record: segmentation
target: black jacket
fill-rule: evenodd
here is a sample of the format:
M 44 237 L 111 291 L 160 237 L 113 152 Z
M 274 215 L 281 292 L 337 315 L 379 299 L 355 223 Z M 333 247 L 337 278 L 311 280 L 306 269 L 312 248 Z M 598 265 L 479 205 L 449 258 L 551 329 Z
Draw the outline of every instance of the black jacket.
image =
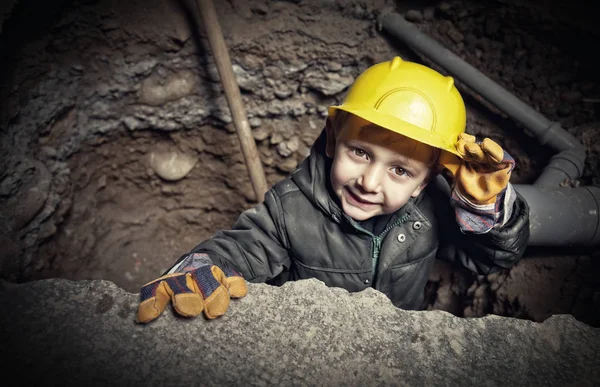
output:
M 325 137 L 324 132 L 314 144 L 310 154 L 292 174 L 272 187 L 261 204 L 242 213 L 231 230 L 224 230 L 195 247 L 192 252 L 207 252 L 216 265 L 234 267 L 249 281 L 280 284 L 288 280 L 315 278 L 330 286 L 340 287 L 355 292 L 373 286 L 388 296 L 396 306 L 406 309 L 420 309 L 429 272 L 436 257 L 458 263 L 477 273 L 484 274 L 510 267 L 520 259 L 526 247 L 529 236 L 528 206 L 521 196 L 517 197 L 511 221 L 500 229 L 493 229 L 485 234 L 464 234 L 459 230 L 449 200 L 449 188 L 444 179 L 438 177 L 416 198 L 411 198 L 407 204 L 391 216 L 387 225 L 379 235 L 374 235 L 344 213 L 328 191 L 330 163 L 325 155 Z

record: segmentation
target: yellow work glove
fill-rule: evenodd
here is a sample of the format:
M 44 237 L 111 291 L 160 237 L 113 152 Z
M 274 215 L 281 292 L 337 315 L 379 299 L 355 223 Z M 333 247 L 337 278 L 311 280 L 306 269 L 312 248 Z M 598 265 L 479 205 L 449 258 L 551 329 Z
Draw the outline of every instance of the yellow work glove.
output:
M 466 133 L 461 133 L 456 146 L 461 158 L 442 150 L 438 163 L 449 170 L 453 177 L 455 187 L 464 198 L 477 205 L 496 204 L 497 196 L 507 188 L 515 163 L 514 159 L 495 142 L 487 137 L 480 143 L 476 142 L 474 136 Z
M 516 199 L 516 194 L 509 182 L 512 171 L 515 165 L 514 159 L 495 142 L 487 138 L 480 143 L 476 141 L 474 136 L 464 133 L 459 136 L 456 147 L 460 157 L 445 151 L 439 157 L 438 164 L 449 171 L 452 188 L 451 204 L 454 208 L 458 225 L 463 232 L 469 232 L 481 234 L 486 233 L 493 228 L 503 226 L 511 218 L 513 205 Z
M 170 300 L 177 314 L 187 317 L 195 317 L 204 311 L 205 317 L 213 319 L 224 314 L 229 306 L 230 298 L 241 298 L 247 294 L 247 286 L 243 277 L 234 270 L 227 268 L 222 269 L 214 265 L 207 254 L 194 253 L 187 256 L 179 265 L 178 271 L 161 277 L 143 286 L 140 293 L 140 303 L 138 307 L 137 318 L 138 322 L 147 323 L 157 318 L 164 311 Z

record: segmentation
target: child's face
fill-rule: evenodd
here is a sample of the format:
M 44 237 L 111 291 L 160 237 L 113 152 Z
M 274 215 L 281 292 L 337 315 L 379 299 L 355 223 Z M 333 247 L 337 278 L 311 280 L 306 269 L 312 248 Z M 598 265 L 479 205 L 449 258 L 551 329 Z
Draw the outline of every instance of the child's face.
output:
M 393 213 L 406 204 L 410 197 L 417 197 L 425 187 L 430 170 L 429 166 L 434 156 L 434 149 L 424 144 L 375 125 L 354 115 L 349 115 L 342 128 L 337 130 L 327 127 L 327 155 L 334 159 L 330 175 L 333 190 L 341 202 L 343 211 L 354 220 L 362 221 L 378 215 Z

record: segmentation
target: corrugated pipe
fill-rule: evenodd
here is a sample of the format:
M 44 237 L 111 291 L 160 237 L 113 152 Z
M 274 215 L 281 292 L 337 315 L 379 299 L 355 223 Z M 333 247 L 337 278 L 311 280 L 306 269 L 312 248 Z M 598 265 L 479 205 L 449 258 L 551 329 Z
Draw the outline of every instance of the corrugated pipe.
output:
M 582 175 L 586 156 L 585 149 L 580 142 L 557 123 L 549 120 L 505 89 L 407 21 L 399 14 L 389 13 L 381 16 L 379 22 L 382 28 L 389 34 L 399 39 L 447 70 L 450 75 L 459 80 L 505 113 L 514 120 L 520 123 L 542 144 L 558 152 L 550 161 L 533 185 L 515 185 L 515 189 L 523 196 L 530 206 L 530 229 L 531 233 L 529 246 L 587 246 L 600 244 L 600 189 L 596 187 L 558 187 L 566 180 L 576 180 Z

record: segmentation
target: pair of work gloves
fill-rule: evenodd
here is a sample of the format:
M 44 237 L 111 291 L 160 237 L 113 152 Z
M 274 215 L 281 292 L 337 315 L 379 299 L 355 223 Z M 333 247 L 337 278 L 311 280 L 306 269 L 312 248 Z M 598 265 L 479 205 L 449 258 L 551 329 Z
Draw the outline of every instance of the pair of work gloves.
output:
M 473 135 L 462 133 L 459 138 L 456 146 L 460 157 L 443 150 L 438 160 L 439 167 L 449 170 L 452 189 L 451 201 L 461 230 L 478 233 L 485 233 L 494 227 L 503 225 L 509 218 L 515 196 L 514 191 L 509 184 L 510 175 L 515 165 L 515 160 L 496 143 L 488 138 L 478 143 Z M 208 255 L 203 253 L 194 253 L 187 256 L 167 274 L 143 286 L 141 290 L 137 318 L 140 323 L 150 322 L 159 316 L 170 302 L 179 315 L 187 317 L 195 317 L 203 312 L 207 318 L 212 319 L 223 315 L 227 310 L 230 299 L 244 297 L 247 293 L 247 287 L 244 278 L 232 268 L 220 268 L 212 263 Z

